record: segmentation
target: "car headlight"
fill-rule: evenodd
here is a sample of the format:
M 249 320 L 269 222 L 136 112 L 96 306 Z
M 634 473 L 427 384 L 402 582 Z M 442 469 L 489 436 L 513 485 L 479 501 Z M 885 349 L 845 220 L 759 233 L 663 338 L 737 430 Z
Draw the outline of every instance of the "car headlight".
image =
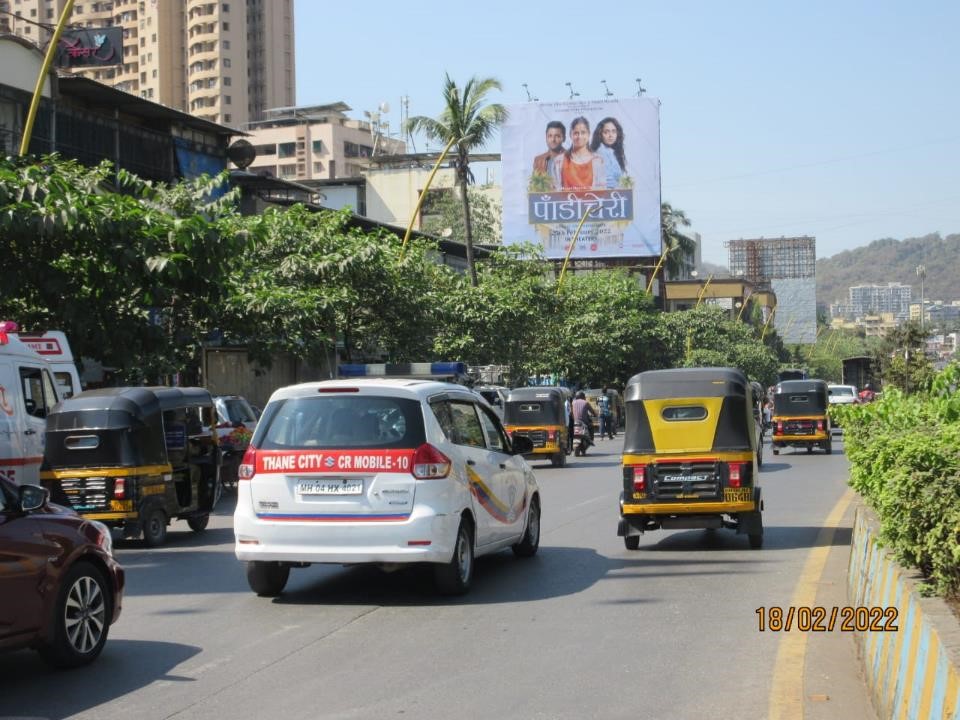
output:
M 98 544 L 108 555 L 113 556 L 113 541 L 110 529 L 105 524 L 94 520 L 89 522 L 95 527 L 99 535 L 98 540 Z

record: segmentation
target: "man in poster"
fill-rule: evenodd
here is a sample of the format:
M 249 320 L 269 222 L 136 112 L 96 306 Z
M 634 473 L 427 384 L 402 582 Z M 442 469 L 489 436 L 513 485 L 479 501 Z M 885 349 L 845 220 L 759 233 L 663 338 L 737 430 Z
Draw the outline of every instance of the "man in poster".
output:
M 546 127 L 546 137 L 547 151 L 535 157 L 533 163 L 533 172 L 537 174 L 547 175 L 551 174 L 553 160 L 564 152 L 563 144 L 566 138 L 565 126 L 562 122 L 554 120 L 549 122 Z

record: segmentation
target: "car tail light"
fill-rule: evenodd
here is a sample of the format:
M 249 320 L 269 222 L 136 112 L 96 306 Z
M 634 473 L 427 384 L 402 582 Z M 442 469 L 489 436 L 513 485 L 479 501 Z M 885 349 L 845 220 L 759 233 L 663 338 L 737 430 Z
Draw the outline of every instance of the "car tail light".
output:
M 412 463 L 412 475 L 418 479 L 443 479 L 449 475 L 451 468 L 451 460 L 430 443 L 425 443 L 414 451 Z
M 255 474 L 256 462 L 256 449 L 252 446 L 248 446 L 238 468 L 238 480 L 251 480 Z
M 125 499 L 125 479 L 121 477 L 115 478 L 114 489 L 114 498 L 119 499 Z
M 728 485 L 733 488 L 737 488 L 741 487 L 742 477 L 743 463 L 736 462 L 732 462 L 728 464 L 729 470 Z
M 646 492 L 646 479 L 645 475 L 646 467 L 643 465 L 633 465 L 635 466 L 630 466 L 633 472 L 633 479 L 632 483 L 634 492 L 639 492 L 641 493 Z

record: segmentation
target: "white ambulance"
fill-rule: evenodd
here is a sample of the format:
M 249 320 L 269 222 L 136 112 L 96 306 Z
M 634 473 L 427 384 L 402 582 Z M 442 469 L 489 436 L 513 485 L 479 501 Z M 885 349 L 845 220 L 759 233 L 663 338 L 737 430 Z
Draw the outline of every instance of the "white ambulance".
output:
M 16 337 L 49 363 L 53 371 L 60 397 L 65 398 L 71 397 L 82 390 L 79 374 L 68 342 L 65 333 L 58 331 L 48 331 L 41 333 L 18 332 Z
M 60 398 L 51 366 L 13 333 L 0 329 L 0 475 L 16 484 L 40 484 L 39 471 L 43 456 L 47 415 Z

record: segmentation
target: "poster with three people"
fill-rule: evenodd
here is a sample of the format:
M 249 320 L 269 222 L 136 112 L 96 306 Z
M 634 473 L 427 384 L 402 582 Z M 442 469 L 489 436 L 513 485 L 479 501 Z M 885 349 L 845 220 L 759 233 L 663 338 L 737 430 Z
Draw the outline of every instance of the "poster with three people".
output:
M 541 245 L 547 258 L 565 258 L 580 221 L 584 221 L 571 256 L 577 259 L 660 256 L 660 198 L 659 99 L 641 97 L 629 99 L 520 104 L 508 106 L 509 116 L 502 128 L 503 204 L 503 237 L 505 245 L 531 242 Z

